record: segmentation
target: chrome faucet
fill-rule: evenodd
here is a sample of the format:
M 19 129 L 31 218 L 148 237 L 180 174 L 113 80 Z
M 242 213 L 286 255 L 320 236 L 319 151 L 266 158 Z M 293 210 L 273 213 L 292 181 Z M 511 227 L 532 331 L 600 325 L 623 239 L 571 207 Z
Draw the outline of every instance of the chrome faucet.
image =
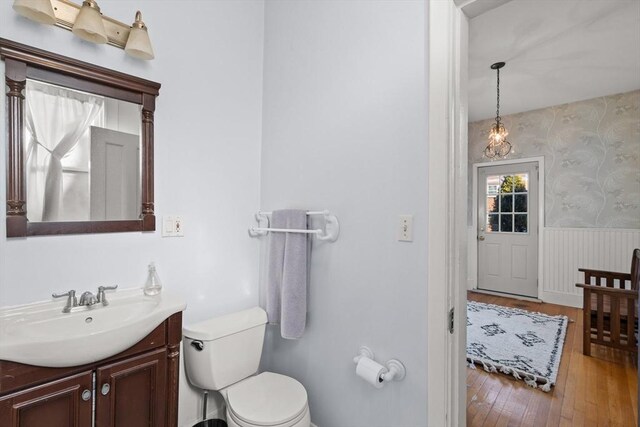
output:
M 81 306 L 92 306 L 98 303 L 98 299 L 96 297 L 92 292 L 88 291 L 85 291 L 81 296 L 78 305 Z
M 96 295 L 89 291 L 84 292 L 80 297 L 79 302 L 76 296 L 76 290 L 71 290 L 62 294 L 52 294 L 52 297 L 57 298 L 64 297 L 68 297 L 66 304 L 61 312 L 66 313 L 70 313 L 73 308 L 81 306 L 90 307 L 101 302 L 103 306 L 110 305 L 106 298 L 105 291 L 118 289 L 118 285 L 114 286 L 99 286 L 98 291 Z
M 61 312 L 65 313 L 69 313 L 73 307 L 77 307 L 78 303 L 76 296 L 76 292 L 75 290 L 71 290 L 67 292 L 62 294 L 55 294 L 57 293 L 52 294 L 52 298 L 68 297 L 66 304 Z

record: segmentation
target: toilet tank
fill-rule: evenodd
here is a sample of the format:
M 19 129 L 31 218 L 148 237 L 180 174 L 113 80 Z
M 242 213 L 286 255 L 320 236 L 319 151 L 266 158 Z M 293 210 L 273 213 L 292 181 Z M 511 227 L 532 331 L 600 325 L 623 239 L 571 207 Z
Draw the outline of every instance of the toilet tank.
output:
M 262 350 L 267 319 L 265 311 L 258 307 L 237 312 L 203 321 L 183 328 L 183 342 L 186 372 L 190 383 L 199 388 L 207 390 L 219 390 L 253 375 L 258 371 Z

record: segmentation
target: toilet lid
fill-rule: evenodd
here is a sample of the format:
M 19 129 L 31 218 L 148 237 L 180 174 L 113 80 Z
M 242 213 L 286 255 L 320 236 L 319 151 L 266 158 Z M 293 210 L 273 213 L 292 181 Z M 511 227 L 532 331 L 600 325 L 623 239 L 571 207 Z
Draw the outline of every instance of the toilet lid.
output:
M 235 416 L 248 423 L 267 426 L 282 424 L 298 416 L 307 408 L 307 394 L 303 385 L 294 379 L 286 376 L 269 372 L 265 372 L 247 379 L 229 388 L 227 394 L 228 406 Z

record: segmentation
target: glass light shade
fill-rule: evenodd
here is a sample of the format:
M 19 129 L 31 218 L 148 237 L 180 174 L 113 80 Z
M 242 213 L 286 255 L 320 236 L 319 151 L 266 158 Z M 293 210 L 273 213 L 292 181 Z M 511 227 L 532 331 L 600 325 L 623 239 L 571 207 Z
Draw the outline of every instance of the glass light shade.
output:
M 84 1 L 82 6 L 73 26 L 72 31 L 73 33 L 84 40 L 99 44 L 105 44 L 108 40 L 99 7 L 97 5 L 94 1 Z
M 154 59 L 155 56 L 148 33 L 147 28 L 142 21 L 141 13 L 138 11 L 135 17 L 135 21 L 132 26 L 125 48 L 125 52 L 130 55 L 137 58 L 147 60 Z
M 508 133 L 501 123 L 498 122 L 493 125 L 489 135 L 489 142 L 484 151 L 484 155 L 489 158 L 504 158 L 511 152 L 512 146 L 506 139 Z
M 14 0 L 13 9 L 19 14 L 31 20 L 43 24 L 52 25 L 56 24 L 56 20 L 53 8 L 50 0 Z
M 508 136 L 508 133 L 502 124 L 495 124 L 492 128 L 489 136 L 489 140 L 492 141 L 497 144 L 501 143 L 502 141 L 506 141 L 506 137 Z

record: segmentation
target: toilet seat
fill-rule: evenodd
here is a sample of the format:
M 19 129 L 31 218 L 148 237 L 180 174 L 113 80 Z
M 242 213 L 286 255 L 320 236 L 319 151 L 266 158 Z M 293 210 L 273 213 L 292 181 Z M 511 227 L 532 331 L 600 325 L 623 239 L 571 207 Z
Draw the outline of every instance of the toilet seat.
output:
M 227 413 L 239 424 L 250 426 L 293 426 L 308 414 L 307 394 L 302 384 L 294 379 L 283 375 L 269 372 L 265 372 L 249 378 L 229 387 L 226 391 Z

